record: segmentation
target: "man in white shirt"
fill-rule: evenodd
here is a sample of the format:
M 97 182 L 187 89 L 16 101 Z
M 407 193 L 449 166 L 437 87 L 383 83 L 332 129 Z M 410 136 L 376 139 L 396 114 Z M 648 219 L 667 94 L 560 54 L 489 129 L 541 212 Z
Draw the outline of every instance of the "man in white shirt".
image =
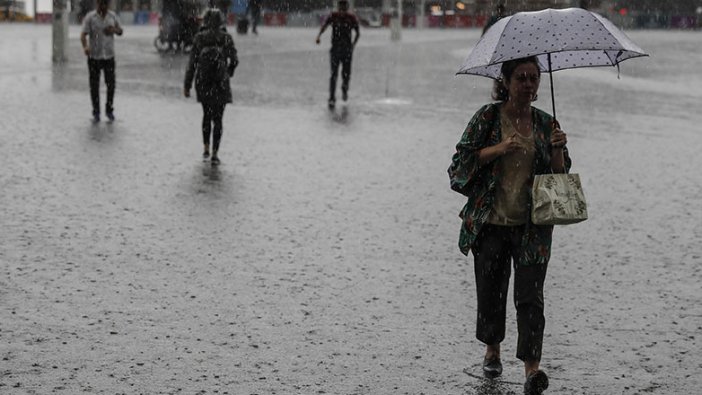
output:
M 93 110 L 93 122 L 99 122 L 100 118 L 99 88 L 100 76 L 100 71 L 103 70 L 107 93 L 107 97 L 105 109 L 106 115 L 110 121 L 114 121 L 113 102 L 115 87 L 115 68 L 114 35 L 122 35 L 123 31 L 118 16 L 113 12 L 108 10 L 109 0 L 97 0 L 96 9 L 88 13 L 84 19 L 80 38 L 84 53 L 88 58 L 88 63 L 91 99 Z

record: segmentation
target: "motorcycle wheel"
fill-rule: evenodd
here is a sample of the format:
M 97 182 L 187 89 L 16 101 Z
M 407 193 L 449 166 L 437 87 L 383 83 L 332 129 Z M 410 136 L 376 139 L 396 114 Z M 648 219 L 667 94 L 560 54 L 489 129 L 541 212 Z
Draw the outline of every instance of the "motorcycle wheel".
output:
M 169 48 L 168 43 L 164 41 L 158 36 L 154 39 L 154 45 L 155 47 L 159 53 L 165 53 L 168 49 Z

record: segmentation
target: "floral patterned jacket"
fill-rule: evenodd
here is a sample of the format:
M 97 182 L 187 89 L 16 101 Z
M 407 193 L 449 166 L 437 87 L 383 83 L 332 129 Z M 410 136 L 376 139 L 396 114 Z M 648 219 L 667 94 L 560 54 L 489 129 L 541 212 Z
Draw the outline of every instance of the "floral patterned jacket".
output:
M 468 200 L 459 215 L 463 219 L 459 237 L 459 248 L 463 254 L 468 255 L 482 227 L 486 222 L 495 201 L 496 190 L 501 176 L 499 166 L 495 166 L 496 160 L 482 165 L 478 161 L 478 151 L 486 147 L 498 144 L 502 139 L 500 119 L 500 107 L 502 103 L 490 103 L 479 109 L 470 121 L 457 145 L 448 171 L 451 189 L 466 196 Z M 521 255 L 518 263 L 522 265 L 543 264 L 548 262 L 550 255 L 553 226 L 541 226 L 532 224 L 530 218 L 526 225 L 522 243 Z M 532 181 L 534 175 L 551 173 L 550 141 L 553 119 L 549 114 L 532 107 L 532 116 L 534 127 L 536 151 L 532 171 Z M 566 173 L 570 168 L 572 163 L 565 148 L 564 151 Z

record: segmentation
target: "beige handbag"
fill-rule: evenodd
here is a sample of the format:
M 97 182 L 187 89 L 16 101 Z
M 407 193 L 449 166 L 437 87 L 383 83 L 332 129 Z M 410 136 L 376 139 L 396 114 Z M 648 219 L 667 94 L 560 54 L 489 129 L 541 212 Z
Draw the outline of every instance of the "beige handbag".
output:
M 563 225 L 577 223 L 588 219 L 587 207 L 580 179 L 578 174 L 544 174 L 535 176 L 532 191 L 532 210 L 531 215 L 532 223 L 539 225 Z

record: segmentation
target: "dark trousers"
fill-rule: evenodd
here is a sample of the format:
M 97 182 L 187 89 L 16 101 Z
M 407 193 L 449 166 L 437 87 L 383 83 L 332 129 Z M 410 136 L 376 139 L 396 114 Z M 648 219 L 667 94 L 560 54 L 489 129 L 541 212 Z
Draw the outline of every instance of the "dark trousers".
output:
M 203 142 L 206 145 L 210 145 L 210 136 L 212 133 L 212 150 L 214 154 L 218 151 L 223 129 L 222 124 L 222 120 L 225 107 L 225 103 L 208 103 L 202 102 L 203 112 L 202 128 Z
M 476 337 L 485 344 L 492 345 L 503 342 L 505 335 L 506 304 L 511 268 L 511 261 L 518 262 L 524 226 L 498 226 L 485 224 L 481 230 L 472 249 L 474 260 L 478 305 Z M 545 323 L 543 289 L 547 266 L 546 264 L 526 266 L 514 263 L 514 302 L 516 307 L 518 332 L 517 358 L 523 361 L 540 361 Z
M 335 94 L 339 67 L 341 64 L 342 70 L 342 92 L 348 92 L 351 73 L 352 53 L 352 49 L 331 49 L 330 54 L 331 74 L 329 87 L 330 91 L 329 99 L 335 99 Z
M 100 114 L 100 99 L 99 94 L 100 72 L 103 71 L 105 83 L 107 88 L 107 96 L 105 109 L 106 113 L 113 113 L 113 102 L 116 82 L 115 73 L 115 62 L 114 58 L 110 59 L 96 59 L 88 58 L 88 62 L 90 90 L 93 112 L 95 114 Z
M 252 33 L 257 33 L 257 28 L 260 18 L 261 13 L 259 8 L 259 10 L 252 10 L 251 13 Z

